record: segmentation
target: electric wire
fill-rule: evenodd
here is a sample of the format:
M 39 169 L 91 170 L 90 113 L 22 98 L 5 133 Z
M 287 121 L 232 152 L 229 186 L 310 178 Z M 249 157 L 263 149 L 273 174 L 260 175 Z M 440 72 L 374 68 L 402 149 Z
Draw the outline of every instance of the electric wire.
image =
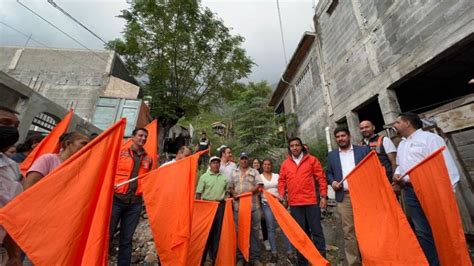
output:
M 97 57 L 101 59 L 102 61 L 107 62 L 106 60 L 101 57 L 95 52 L 90 49 L 79 41 L 64 31 L 58 27 L 30 8 L 24 4 L 19 1 L 21 0 L 17 0 L 16 2 L 35 15 L 40 18 L 51 26 L 53 27 L 78 44 L 93 54 Z
M 0 21 L 0 25 L 1 24 L 12 30 L 17 33 L 29 39 L 43 47 L 44 47 L 67 58 L 73 62 L 79 64 L 92 70 L 95 72 L 99 71 L 98 70 L 93 68 L 88 65 L 82 63 L 75 60 L 71 57 L 65 53 L 60 52 L 59 50 L 49 46 L 42 42 L 33 38 L 32 36 L 25 33 L 6 23 L 2 21 Z
M 62 13 L 75 22 L 90 33 L 95 37 L 105 44 L 107 44 L 107 42 L 97 34 L 95 33 L 90 29 L 63 9 L 56 3 L 55 4 L 54 0 L 48 0 L 48 4 L 49 3 L 54 7 L 60 11 Z

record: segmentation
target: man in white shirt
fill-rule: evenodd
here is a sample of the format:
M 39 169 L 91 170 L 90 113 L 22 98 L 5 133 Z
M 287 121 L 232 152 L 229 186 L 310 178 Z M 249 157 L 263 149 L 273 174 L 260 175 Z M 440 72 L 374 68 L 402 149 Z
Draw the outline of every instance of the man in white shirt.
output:
M 237 168 L 236 164 L 232 161 L 233 156 L 231 148 L 226 146 L 223 146 L 219 151 L 219 156 L 221 160 L 220 172 L 225 175 L 228 179 L 229 180 L 231 179 L 233 171 Z
M 344 245 L 346 260 L 348 265 L 361 265 L 361 259 L 355 232 L 353 212 L 350 193 L 350 188 L 348 182 L 344 179 L 366 155 L 370 153 L 370 149 L 365 146 L 351 145 L 351 136 L 349 130 L 344 127 L 339 127 L 335 129 L 334 134 L 339 149 L 335 149 L 328 154 L 326 175 L 327 175 L 328 182 L 336 192 L 337 211 L 341 217 L 342 227 L 344 235 Z
M 443 139 L 434 133 L 426 132 L 422 130 L 422 122 L 418 115 L 413 113 L 402 113 L 397 119 L 394 125 L 398 132 L 403 138 L 398 147 L 396 160 L 397 166 L 393 179 L 395 183 L 399 183 L 404 187 L 405 193 L 404 198 L 407 212 L 414 224 L 414 230 L 419 242 L 430 265 L 439 265 L 439 261 L 431 229 L 411 184 L 410 177 L 406 174 L 410 169 L 436 150 L 446 145 Z M 447 148 L 443 152 L 444 157 L 453 188 L 459 180 L 459 174 L 454 161 L 448 150 Z
M 187 146 L 181 146 L 176 155 L 176 158 L 164 163 L 159 167 L 161 167 L 165 166 L 187 157 L 191 155 L 192 153 L 192 149 Z

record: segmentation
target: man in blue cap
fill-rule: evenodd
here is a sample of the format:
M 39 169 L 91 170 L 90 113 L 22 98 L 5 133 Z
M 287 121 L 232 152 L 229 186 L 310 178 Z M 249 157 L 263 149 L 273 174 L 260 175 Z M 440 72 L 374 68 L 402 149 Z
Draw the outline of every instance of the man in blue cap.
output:
M 261 187 L 263 183 L 261 179 L 258 171 L 249 167 L 249 158 L 246 152 L 242 152 L 239 157 L 239 167 L 233 171 L 228 185 L 230 193 L 234 198 L 234 217 L 236 221 L 236 225 L 238 224 L 239 196 L 244 193 L 253 192 L 252 199 L 251 226 L 249 263 L 252 265 L 257 263 L 259 259 L 260 253 L 258 233 L 260 229 L 260 223 L 261 215 L 257 196 L 259 187 Z M 238 253 L 238 261 L 242 260 L 242 255 L 240 251 Z

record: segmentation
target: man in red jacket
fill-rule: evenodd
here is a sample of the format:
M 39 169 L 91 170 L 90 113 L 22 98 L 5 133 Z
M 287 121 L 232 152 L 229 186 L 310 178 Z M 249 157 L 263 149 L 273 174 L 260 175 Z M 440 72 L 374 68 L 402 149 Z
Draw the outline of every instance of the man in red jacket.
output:
M 326 246 L 321 224 L 321 214 L 320 207 L 325 208 L 327 204 L 327 181 L 322 166 L 317 158 L 307 153 L 300 138 L 293 138 L 289 140 L 288 155 L 287 159 L 282 164 L 280 170 L 280 175 L 278 183 L 278 190 L 281 197 L 284 201 L 288 200 L 292 216 L 296 220 L 303 230 L 306 228 L 310 229 L 310 237 L 322 256 L 326 257 Z M 298 251 L 297 255 L 298 259 L 298 265 L 308 265 L 307 261 Z M 318 183 L 320 199 L 319 201 L 316 191 L 316 182 Z

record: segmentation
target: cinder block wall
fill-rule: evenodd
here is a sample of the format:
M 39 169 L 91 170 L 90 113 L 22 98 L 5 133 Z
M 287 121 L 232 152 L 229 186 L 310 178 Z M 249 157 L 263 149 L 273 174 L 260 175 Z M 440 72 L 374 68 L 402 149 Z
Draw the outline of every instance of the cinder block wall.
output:
M 346 118 L 351 130 L 357 132 L 358 119 L 353 110 L 371 98 L 377 96 L 386 124 L 393 122 L 400 110 L 394 92 L 388 89 L 408 74 L 458 42 L 471 35 L 474 28 L 474 2 L 470 0 L 450 0 L 446 1 L 426 0 L 390 0 L 370 1 L 356 0 L 340 1 L 331 15 L 327 11 L 333 0 L 320 0 L 316 9 L 315 24 L 317 39 L 321 46 L 321 52 L 317 50 L 315 58 L 321 58 L 324 69 L 319 68 L 320 74 L 326 81 L 333 112 L 329 117 L 329 124 L 333 127 L 338 120 Z M 328 121 L 319 119 L 316 128 L 322 128 Z M 325 107 L 314 104 L 314 108 L 322 112 Z M 302 131 L 313 129 L 302 127 Z M 317 60 L 315 63 L 313 69 L 317 69 Z M 302 126 L 306 123 L 301 121 Z

